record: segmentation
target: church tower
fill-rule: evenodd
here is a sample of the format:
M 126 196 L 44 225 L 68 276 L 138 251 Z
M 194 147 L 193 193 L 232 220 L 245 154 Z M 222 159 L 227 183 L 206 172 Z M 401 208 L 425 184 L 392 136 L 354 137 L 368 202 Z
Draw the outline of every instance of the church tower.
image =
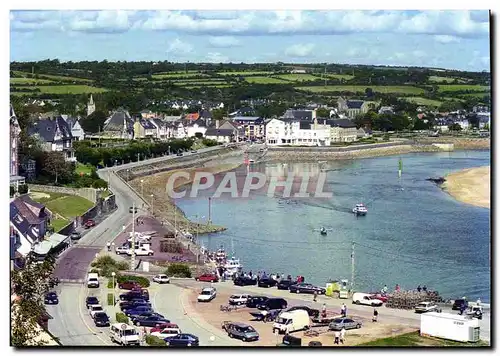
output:
M 87 116 L 90 116 L 94 111 L 95 113 L 95 104 L 93 100 L 92 93 L 90 96 L 90 99 L 87 106 Z
M 18 152 L 19 136 L 21 131 L 18 120 L 15 114 L 12 104 L 10 107 L 10 176 L 18 176 L 18 168 L 19 164 L 18 159 Z

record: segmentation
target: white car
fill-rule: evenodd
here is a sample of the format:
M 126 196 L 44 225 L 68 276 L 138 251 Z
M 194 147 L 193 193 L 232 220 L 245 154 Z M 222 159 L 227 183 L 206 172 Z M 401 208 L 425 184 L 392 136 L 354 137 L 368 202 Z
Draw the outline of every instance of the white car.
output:
M 95 305 L 89 305 L 89 312 L 91 317 L 94 318 L 94 315 L 98 312 L 105 312 L 105 311 L 101 305 L 97 304 Z
M 139 247 L 141 248 L 134 249 L 135 255 L 138 256 L 152 256 L 154 255 L 154 251 L 149 248 L 143 247 Z M 132 251 L 131 249 L 126 253 L 131 256 L 132 255 Z
M 161 338 L 159 339 L 164 339 L 164 338 L 177 335 L 181 333 L 181 331 L 178 327 L 172 326 L 174 327 L 167 327 L 163 329 L 160 331 L 152 332 L 151 335 L 154 336 Z
M 358 305 L 362 304 L 363 305 L 367 305 L 375 307 L 378 307 L 383 305 L 383 301 L 371 296 L 370 294 L 357 292 L 353 294 L 352 301 L 353 303 Z
M 431 302 L 421 302 L 415 306 L 415 311 L 416 313 L 420 313 L 433 312 L 438 310 L 438 306 L 435 304 Z
M 130 249 L 129 247 L 124 246 L 120 246 L 115 248 L 115 252 L 117 255 L 124 254 L 128 254 Z
M 249 295 L 247 294 L 236 294 L 230 296 L 228 301 L 230 305 L 245 305 L 249 297 Z
M 153 281 L 160 284 L 165 283 L 169 283 L 170 281 L 169 277 L 167 275 L 163 274 L 160 274 L 153 277 Z
M 209 288 L 204 288 L 197 298 L 198 302 L 209 302 L 215 298 L 216 296 L 216 289 L 211 287 L 207 287 Z

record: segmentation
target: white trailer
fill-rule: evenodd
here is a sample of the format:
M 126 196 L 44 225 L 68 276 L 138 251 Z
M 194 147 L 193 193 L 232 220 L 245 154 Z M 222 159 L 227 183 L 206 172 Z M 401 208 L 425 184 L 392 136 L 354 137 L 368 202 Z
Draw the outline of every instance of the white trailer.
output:
M 479 320 L 475 318 L 471 318 L 455 314 L 445 313 L 429 312 L 421 315 L 420 336 L 429 336 L 452 340 L 462 342 L 478 342 L 480 333 Z

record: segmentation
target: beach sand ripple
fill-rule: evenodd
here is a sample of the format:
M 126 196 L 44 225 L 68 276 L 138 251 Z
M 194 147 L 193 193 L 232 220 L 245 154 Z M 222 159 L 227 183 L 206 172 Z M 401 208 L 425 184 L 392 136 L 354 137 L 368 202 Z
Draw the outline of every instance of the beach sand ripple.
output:
M 486 166 L 484 167 L 472 168 L 449 174 L 445 177 L 447 181 L 441 186 L 453 197 L 462 202 L 474 205 L 479 207 L 490 208 L 490 166 Z

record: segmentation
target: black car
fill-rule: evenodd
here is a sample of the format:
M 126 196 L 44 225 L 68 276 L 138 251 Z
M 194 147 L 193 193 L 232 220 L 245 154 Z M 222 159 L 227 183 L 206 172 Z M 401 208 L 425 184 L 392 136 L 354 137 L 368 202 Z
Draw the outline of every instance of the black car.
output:
M 287 309 L 286 312 L 290 312 L 296 310 L 303 310 L 307 311 L 310 317 L 314 318 L 318 318 L 320 313 L 320 311 L 316 309 L 311 308 L 307 306 L 294 306 Z
M 70 236 L 71 240 L 79 240 L 82 236 L 80 232 L 72 232 Z
M 106 326 L 110 326 L 110 323 L 108 315 L 104 312 L 98 312 L 94 314 L 94 322 L 96 326 L 100 326 L 101 327 Z
M 90 305 L 95 305 L 100 304 L 98 298 L 93 296 L 90 296 L 86 298 L 86 305 L 87 309 L 88 309 Z
M 197 150 L 191 150 L 191 153 L 197 153 Z
M 257 307 L 260 310 L 284 309 L 288 308 L 287 307 L 287 302 L 285 299 L 281 298 L 269 298 L 264 302 Z
M 120 308 L 123 311 L 134 309 L 140 306 L 151 307 L 151 305 L 149 302 L 143 301 L 138 301 L 134 302 L 130 302 L 132 303 L 126 302 L 124 302 L 123 306 L 121 303 Z
M 183 156 L 183 154 L 184 153 L 181 152 L 177 153 L 177 156 Z
M 247 307 L 252 308 L 256 308 L 261 304 L 265 302 L 265 301 L 269 299 L 269 297 L 261 296 L 250 296 L 247 300 L 246 305 Z
M 260 287 L 267 288 L 276 286 L 278 283 L 277 281 L 271 278 L 267 278 L 263 279 L 260 279 L 258 282 L 258 287 Z
M 141 318 L 154 316 L 157 317 L 164 319 L 166 318 L 163 315 L 156 312 L 151 311 L 149 312 L 145 312 L 131 317 L 131 320 L 134 324 L 135 320 L 137 320 Z
M 290 286 L 295 284 L 298 282 L 291 280 L 282 280 L 277 284 L 277 288 L 280 290 L 288 290 Z
M 119 295 L 119 299 L 123 301 L 130 301 L 134 299 L 144 299 L 147 301 L 149 301 L 149 296 L 148 294 L 144 294 L 141 292 L 135 291 L 132 291 L 122 294 Z
M 152 315 L 148 316 L 136 317 L 134 320 L 134 324 L 137 326 L 142 326 L 155 327 L 158 325 L 166 323 L 170 323 L 170 321 L 164 318 L 160 317 L 156 315 Z
M 44 303 L 47 304 L 58 304 L 59 302 L 57 294 L 54 292 L 49 292 L 45 295 L 44 299 Z
M 456 299 L 453 304 L 452 306 L 452 310 L 459 310 L 463 307 L 465 309 L 469 308 L 468 307 L 468 301 L 463 299 Z
M 326 289 L 321 287 L 318 287 L 308 283 L 300 283 L 289 286 L 289 289 L 291 293 L 305 293 L 314 294 L 315 291 L 319 294 L 324 294 L 326 293 Z
M 255 279 L 244 277 L 239 277 L 234 280 L 234 285 L 241 286 L 255 285 L 257 284 L 257 280 Z

